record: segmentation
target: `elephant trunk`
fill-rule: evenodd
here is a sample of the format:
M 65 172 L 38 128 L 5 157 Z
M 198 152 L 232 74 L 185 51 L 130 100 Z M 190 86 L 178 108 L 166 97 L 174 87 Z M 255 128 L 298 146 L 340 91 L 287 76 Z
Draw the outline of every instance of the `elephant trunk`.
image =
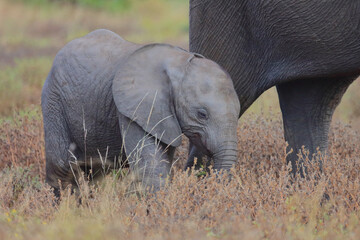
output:
M 227 144 L 222 147 L 220 147 L 218 151 L 213 155 L 214 163 L 214 169 L 218 171 L 222 170 L 221 169 L 225 170 L 229 170 L 235 163 L 237 159 L 237 141 L 231 141 L 226 143 Z

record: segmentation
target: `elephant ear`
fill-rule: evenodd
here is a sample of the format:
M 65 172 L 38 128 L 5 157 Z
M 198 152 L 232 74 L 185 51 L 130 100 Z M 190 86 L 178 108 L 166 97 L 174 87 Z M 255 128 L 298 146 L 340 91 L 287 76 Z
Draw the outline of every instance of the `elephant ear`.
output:
M 137 50 L 126 59 L 121 65 L 114 78 L 112 88 L 113 94 L 113 98 L 119 112 L 134 121 L 147 132 L 161 141 L 166 144 L 176 147 L 181 144 L 181 129 L 175 114 L 173 94 L 172 93 L 173 83 L 180 81 L 182 79 L 184 72 L 179 65 L 179 57 L 184 56 L 186 52 L 169 45 L 161 44 L 146 45 Z

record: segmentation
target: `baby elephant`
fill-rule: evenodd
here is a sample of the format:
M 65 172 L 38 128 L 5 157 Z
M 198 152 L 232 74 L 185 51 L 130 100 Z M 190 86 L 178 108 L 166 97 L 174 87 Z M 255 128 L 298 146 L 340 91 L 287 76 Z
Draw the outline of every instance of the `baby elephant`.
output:
M 46 180 L 58 194 L 60 180 L 63 187 L 69 184 L 76 186 L 76 175 L 80 172 L 95 174 L 108 167 L 116 167 L 126 162 L 145 187 L 150 187 L 156 191 L 163 183 L 169 173 L 175 148 L 180 145 L 182 132 L 191 142 L 214 160 L 214 169 L 230 169 L 237 158 L 237 138 L 236 131 L 240 105 L 230 77 L 219 65 L 201 56 L 167 44 L 157 44 L 141 45 L 128 42 L 109 30 L 96 30 L 81 38 L 72 41 L 58 52 L 42 90 L 42 107 L 45 135 L 46 163 Z

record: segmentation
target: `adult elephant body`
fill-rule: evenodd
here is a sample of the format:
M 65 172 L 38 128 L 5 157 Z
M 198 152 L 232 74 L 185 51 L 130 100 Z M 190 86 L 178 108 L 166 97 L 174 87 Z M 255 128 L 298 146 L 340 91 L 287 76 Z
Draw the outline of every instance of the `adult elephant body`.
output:
M 190 51 L 197 52 L 217 62 L 225 68 L 231 76 L 241 104 L 241 116 L 252 103 L 266 90 L 273 86 L 277 87 L 284 124 L 285 138 L 296 151 L 304 145 L 313 153 L 318 146 L 322 151 L 326 149 L 328 131 L 333 112 L 347 88 L 360 73 L 360 1 L 344 1 L 332 0 L 324 1 L 312 0 L 308 1 L 280 0 L 267 1 L 253 0 L 240 1 L 236 0 L 190 0 Z M 293 165 L 293 171 L 296 172 L 296 154 L 292 153 L 289 158 Z M 193 147 L 190 158 L 199 152 Z

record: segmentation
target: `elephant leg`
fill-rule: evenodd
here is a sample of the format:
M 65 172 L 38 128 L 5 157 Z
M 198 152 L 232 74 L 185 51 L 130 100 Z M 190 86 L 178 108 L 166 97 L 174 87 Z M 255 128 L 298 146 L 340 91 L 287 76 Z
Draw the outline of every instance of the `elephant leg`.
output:
M 196 161 L 195 169 L 199 169 L 203 166 L 204 162 L 203 160 L 204 156 L 204 154 L 199 150 L 198 150 L 196 146 L 190 142 L 189 145 L 189 154 L 187 162 L 184 170 L 186 170 L 193 167 L 195 163 L 195 158 L 197 158 L 197 163 Z M 209 158 L 208 160 L 210 160 Z
M 175 149 L 175 148 L 167 145 L 157 140 L 151 135 L 147 133 L 137 124 L 124 116 L 120 115 L 119 120 L 122 137 L 122 140 L 126 156 L 130 166 L 131 171 L 135 174 L 137 181 L 142 183 L 142 185 L 146 190 L 155 191 L 159 190 L 161 186 L 164 186 L 166 179 L 169 175 Z
M 71 142 L 68 128 L 60 113 L 58 111 L 54 111 L 48 114 L 44 114 L 45 149 L 46 159 L 46 182 L 54 189 L 55 197 L 60 197 L 60 187 L 67 187 L 70 183 L 74 188 L 76 185 L 76 177 L 78 177 L 79 171 L 79 168 L 70 163 L 75 160 L 74 157 L 78 158 L 81 154 L 74 143 Z M 61 181 L 61 186 L 59 184 Z
M 294 151 L 288 155 L 287 162 L 291 162 L 293 175 L 299 171 L 302 177 L 306 169 L 298 168 L 302 163 L 298 161 L 297 153 L 304 145 L 310 152 L 311 157 L 318 147 L 321 152 L 325 152 L 328 142 L 328 133 L 333 113 L 336 107 L 340 102 L 343 95 L 348 87 L 355 78 L 349 78 L 347 79 L 312 79 L 295 81 L 281 84 L 277 88 L 283 119 L 285 139 Z M 320 163 L 320 169 L 322 169 L 322 163 Z

